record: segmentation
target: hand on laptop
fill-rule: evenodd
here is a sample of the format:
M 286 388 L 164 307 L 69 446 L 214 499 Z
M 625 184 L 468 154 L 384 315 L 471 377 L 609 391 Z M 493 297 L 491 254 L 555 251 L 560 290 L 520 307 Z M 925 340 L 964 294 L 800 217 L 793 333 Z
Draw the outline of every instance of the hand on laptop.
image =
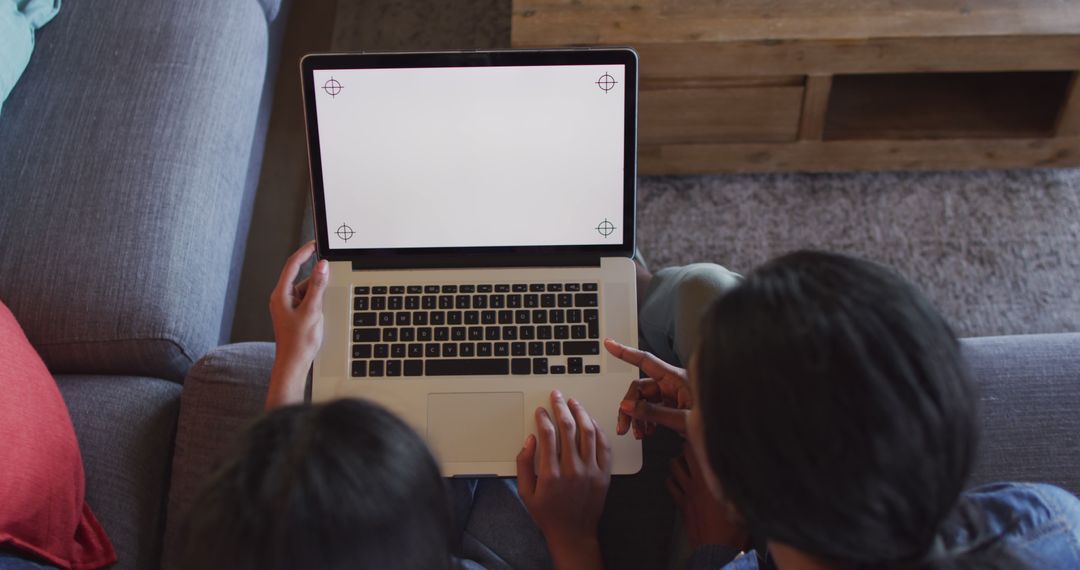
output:
M 619 413 L 616 433 L 623 436 L 632 426 L 635 438 L 640 439 L 653 433 L 657 425 L 663 425 L 685 436 L 687 419 L 693 402 L 687 371 L 664 362 L 652 354 L 623 345 L 611 339 L 605 339 L 604 346 L 614 356 L 640 369 L 649 377 L 631 381 L 631 385 L 619 406 Z
M 323 324 L 322 303 L 329 277 L 327 260 L 322 260 L 315 264 L 311 277 L 299 283 L 293 284 L 301 267 L 315 251 L 315 242 L 311 241 L 303 246 L 290 256 L 271 295 L 269 306 L 272 319 L 276 346 L 275 360 L 271 374 L 271 381 L 266 403 L 268 409 L 289 404 L 302 402 L 308 371 L 322 343 L 323 337 Z
M 529 436 L 517 458 L 518 488 L 523 502 L 546 539 L 556 569 L 569 568 L 602 568 L 597 530 L 611 476 L 611 448 L 605 435 L 581 404 L 572 399 L 567 402 L 557 390 L 551 393 L 552 416 L 543 407 L 536 410 L 538 437 Z

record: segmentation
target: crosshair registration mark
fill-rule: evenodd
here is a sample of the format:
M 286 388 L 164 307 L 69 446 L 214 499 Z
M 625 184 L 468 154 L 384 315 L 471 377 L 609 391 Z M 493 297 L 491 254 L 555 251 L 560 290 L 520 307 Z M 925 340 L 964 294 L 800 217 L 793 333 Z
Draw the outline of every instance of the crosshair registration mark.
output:
M 617 82 L 610 74 L 606 73 L 595 82 L 600 88 L 606 93 L 613 89 Z
M 612 234 L 616 228 L 609 220 L 605 218 L 595 229 L 601 235 L 606 238 Z
M 343 86 L 335 79 L 332 77 L 328 81 L 324 82 L 323 90 L 333 98 L 343 90 Z
M 354 230 L 348 225 L 343 223 L 335 232 L 335 235 L 342 240 L 346 242 L 355 234 Z

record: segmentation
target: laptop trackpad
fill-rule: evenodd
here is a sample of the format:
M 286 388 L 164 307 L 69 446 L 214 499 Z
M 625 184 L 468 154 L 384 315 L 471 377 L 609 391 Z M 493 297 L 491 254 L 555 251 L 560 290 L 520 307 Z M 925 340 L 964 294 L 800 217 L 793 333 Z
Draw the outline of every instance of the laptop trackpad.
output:
M 514 461 L 523 444 L 523 393 L 505 392 L 493 393 L 454 393 L 428 394 L 428 407 L 427 437 L 440 460 L 445 463 L 474 462 L 499 462 Z

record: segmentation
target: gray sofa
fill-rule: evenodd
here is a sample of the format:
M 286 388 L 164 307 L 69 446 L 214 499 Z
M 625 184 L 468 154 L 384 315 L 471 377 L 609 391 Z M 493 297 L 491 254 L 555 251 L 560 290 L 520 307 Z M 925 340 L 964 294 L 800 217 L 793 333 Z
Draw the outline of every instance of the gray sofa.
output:
M 976 338 L 963 340 L 963 350 L 981 390 L 982 440 L 970 486 L 993 481 L 1040 481 L 1056 484 L 1080 496 L 1080 390 L 1080 333 Z M 202 358 L 188 373 L 182 397 L 170 493 L 167 559 L 175 542 L 179 520 L 206 475 L 220 459 L 236 433 L 262 411 L 275 347 L 268 343 L 247 343 L 219 347 Z M 616 566 L 620 568 L 659 568 L 666 567 L 667 551 L 643 550 Z M 640 523 L 634 523 L 638 533 L 643 532 Z M 652 488 L 662 484 L 662 475 Z
M 65 2 L 58 16 L 39 32 L 34 57 L 0 114 L 0 298 L 10 307 L 54 375 L 69 406 L 84 457 L 88 500 L 115 544 L 119 569 L 159 568 L 166 503 L 183 379 L 194 362 L 228 337 L 268 120 L 286 9 L 279 0 L 193 1 L 142 0 L 122 3 Z

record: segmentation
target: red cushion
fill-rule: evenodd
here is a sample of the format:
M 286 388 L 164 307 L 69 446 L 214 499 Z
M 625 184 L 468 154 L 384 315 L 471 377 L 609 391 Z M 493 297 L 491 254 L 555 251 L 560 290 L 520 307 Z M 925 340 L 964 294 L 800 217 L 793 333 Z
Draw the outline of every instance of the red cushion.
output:
M 85 483 L 82 459 L 69 413 L 53 378 L 5 304 L 0 302 L 0 449 L 0 548 L 39 559 L 62 568 L 83 569 L 99 568 L 116 561 L 116 556 L 108 537 L 85 501 Z

